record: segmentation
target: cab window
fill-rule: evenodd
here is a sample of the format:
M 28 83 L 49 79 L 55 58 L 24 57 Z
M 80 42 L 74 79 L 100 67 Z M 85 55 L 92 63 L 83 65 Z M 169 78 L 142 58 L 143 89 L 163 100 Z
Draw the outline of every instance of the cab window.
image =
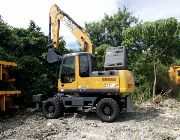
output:
M 65 57 L 62 64 L 61 75 L 61 82 L 64 83 L 73 83 L 71 82 L 75 81 L 75 56 L 71 56 L 69 57 Z
M 79 71 L 80 77 L 88 77 L 89 75 L 89 66 L 88 55 L 86 54 L 82 54 L 80 55 L 79 56 Z

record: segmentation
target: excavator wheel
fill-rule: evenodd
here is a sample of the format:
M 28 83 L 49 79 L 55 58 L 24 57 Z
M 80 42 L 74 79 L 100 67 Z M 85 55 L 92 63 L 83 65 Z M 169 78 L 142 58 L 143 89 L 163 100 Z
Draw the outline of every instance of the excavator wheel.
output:
M 97 115 L 102 121 L 107 122 L 112 122 L 116 119 L 119 114 L 120 110 L 119 111 L 119 106 L 116 100 L 115 100 L 111 98 L 104 98 L 102 99 L 98 102 L 96 107 L 97 109 Z
M 49 119 L 53 119 L 58 118 L 63 115 L 64 111 L 64 107 L 63 104 L 59 98 L 55 97 L 54 98 L 50 98 L 44 101 L 43 100 L 42 106 L 42 110 L 45 117 Z

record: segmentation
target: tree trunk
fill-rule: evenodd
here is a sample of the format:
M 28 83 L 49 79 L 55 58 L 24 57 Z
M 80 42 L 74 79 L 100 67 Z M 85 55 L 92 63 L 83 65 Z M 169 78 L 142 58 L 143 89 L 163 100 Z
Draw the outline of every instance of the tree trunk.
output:
M 155 98 L 156 86 L 156 70 L 155 61 L 153 61 L 154 69 L 154 78 L 153 91 L 153 102 Z

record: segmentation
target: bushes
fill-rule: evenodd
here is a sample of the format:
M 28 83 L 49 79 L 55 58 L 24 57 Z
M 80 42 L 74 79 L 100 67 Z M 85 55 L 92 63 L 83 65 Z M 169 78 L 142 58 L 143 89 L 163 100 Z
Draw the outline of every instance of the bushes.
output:
M 19 28 L 13 28 L 4 23 L 2 19 L 1 18 L 0 27 L 0 60 L 10 61 L 15 62 L 19 65 L 16 69 L 15 74 L 16 81 L 15 84 L 17 88 L 17 89 L 22 91 L 22 97 L 21 102 L 22 100 L 23 105 L 32 105 L 32 95 L 37 94 L 49 94 L 49 95 L 53 94 L 57 92 L 57 65 L 49 65 L 46 61 L 46 56 L 48 47 L 46 46 L 48 45 L 47 36 L 46 36 L 41 32 L 39 27 L 32 21 L 30 21 L 30 25 L 27 29 Z M 65 44 L 64 40 L 61 37 L 60 42 L 60 46 L 63 48 Z M 63 49 L 63 51 L 67 51 L 69 50 Z M 11 86 L 7 85 L 5 85 L 9 87 Z M 13 88 L 12 85 L 11 88 Z

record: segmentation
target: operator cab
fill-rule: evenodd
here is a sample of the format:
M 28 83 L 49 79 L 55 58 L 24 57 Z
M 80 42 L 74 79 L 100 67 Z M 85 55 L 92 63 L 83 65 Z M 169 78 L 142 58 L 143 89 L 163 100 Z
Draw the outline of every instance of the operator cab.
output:
M 80 52 L 82 53 L 77 53 L 65 54 L 61 63 L 60 72 L 59 78 L 60 78 L 62 83 L 73 83 L 71 82 L 75 81 L 76 68 L 79 68 L 79 72 L 78 72 L 80 77 L 89 77 L 91 76 L 93 71 L 97 71 L 97 65 L 95 57 L 89 53 L 85 52 Z M 76 64 L 77 63 L 79 64 Z
M 78 72 L 80 77 L 88 77 L 92 75 L 93 71 L 97 71 L 97 62 L 95 56 L 87 52 L 73 53 L 63 55 L 59 54 L 52 48 L 50 48 L 49 50 L 48 48 L 48 52 L 47 61 L 50 63 L 59 63 L 60 65 L 60 69 L 59 78 L 60 78 L 62 83 L 70 83 L 74 81 L 75 79 L 76 68 L 78 67 L 79 68 L 79 72 Z M 76 64 L 77 63 L 79 64 Z

